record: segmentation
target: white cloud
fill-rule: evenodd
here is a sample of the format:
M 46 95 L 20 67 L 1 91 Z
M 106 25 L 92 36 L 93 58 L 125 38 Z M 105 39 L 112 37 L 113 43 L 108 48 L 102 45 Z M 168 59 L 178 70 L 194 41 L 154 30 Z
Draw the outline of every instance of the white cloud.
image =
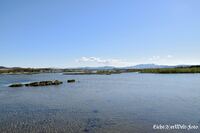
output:
M 167 55 L 167 58 L 173 58 L 173 56 L 171 55 Z
M 126 60 L 114 59 L 103 59 L 96 57 L 81 57 L 80 59 L 76 60 L 78 63 L 91 63 L 99 65 L 110 66 L 116 66 L 120 67 L 125 66 L 130 66 L 134 64 L 132 62 L 124 61 Z
M 151 61 L 155 61 L 160 59 L 160 56 L 154 56 L 148 59 Z
M 168 55 L 163 57 L 159 56 L 151 56 L 153 57 L 149 58 L 149 61 L 160 61 L 162 60 L 167 61 L 165 60 L 170 59 L 174 57 L 172 55 Z
M 114 58 L 108 59 L 96 57 L 81 57 L 81 58 L 76 60 L 77 65 L 80 66 L 111 66 L 121 67 L 128 66 L 133 66 L 139 64 L 147 64 L 151 63 L 167 65 L 173 65 L 177 63 L 181 64 L 176 60 L 175 60 L 174 56 L 170 55 L 160 56 L 156 55 L 149 58 L 144 58 L 146 57 L 140 58 L 134 58 L 134 59 L 130 61 L 119 59 L 112 59 Z

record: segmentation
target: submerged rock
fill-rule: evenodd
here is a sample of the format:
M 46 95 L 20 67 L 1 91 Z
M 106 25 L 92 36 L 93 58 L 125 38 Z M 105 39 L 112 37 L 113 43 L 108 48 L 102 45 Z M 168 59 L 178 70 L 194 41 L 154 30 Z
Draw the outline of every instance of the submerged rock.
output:
M 63 83 L 62 81 L 56 80 L 54 81 L 46 81 L 34 82 L 24 85 L 27 86 L 34 86 L 32 87 L 39 86 L 44 86 L 55 85 L 59 85 Z
M 56 80 L 53 82 L 53 85 L 58 85 L 64 83 L 62 81 Z
M 12 84 L 8 87 L 23 87 L 24 85 L 20 83 L 14 83 L 16 84 Z
M 76 82 L 75 79 L 70 79 L 72 80 L 67 80 L 68 83 L 72 83 Z
M 47 81 L 33 82 L 25 84 L 13 84 L 8 87 L 21 87 L 25 85 L 27 87 L 31 87 L 44 86 L 57 85 L 59 85 L 63 83 L 62 81 L 56 80 L 54 81 Z
M 39 86 L 39 82 L 34 82 L 30 83 L 24 85 L 28 87 L 29 86 Z

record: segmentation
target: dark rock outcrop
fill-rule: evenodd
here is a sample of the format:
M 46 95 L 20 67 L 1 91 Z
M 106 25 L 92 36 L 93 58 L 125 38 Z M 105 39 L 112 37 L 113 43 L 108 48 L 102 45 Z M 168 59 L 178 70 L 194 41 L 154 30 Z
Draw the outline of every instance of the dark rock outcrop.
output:
M 62 81 L 56 80 L 53 82 L 53 85 L 58 85 L 64 83 Z
M 13 84 L 8 87 L 21 87 L 25 85 L 27 87 L 32 87 L 45 86 L 55 85 L 59 85 L 63 83 L 62 81 L 56 80 L 54 81 L 47 81 L 33 82 L 25 84 Z
M 76 82 L 75 79 L 70 79 L 72 80 L 67 80 L 68 83 L 72 83 Z
M 14 83 L 16 84 L 12 84 L 8 87 L 23 87 L 24 85 L 20 83 Z
M 34 82 L 27 84 L 24 85 L 27 86 L 34 87 L 41 86 L 46 86 L 55 85 L 59 85 L 63 83 L 62 81 L 56 80 L 54 81 L 46 81 Z

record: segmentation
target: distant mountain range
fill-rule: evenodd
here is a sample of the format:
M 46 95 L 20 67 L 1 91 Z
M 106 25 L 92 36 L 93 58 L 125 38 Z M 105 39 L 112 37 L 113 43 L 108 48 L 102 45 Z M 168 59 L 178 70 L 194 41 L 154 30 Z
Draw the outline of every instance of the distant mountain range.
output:
M 90 70 L 109 70 L 117 68 L 118 67 L 110 66 L 104 66 L 100 67 L 80 67 L 76 69 Z
M 21 67 L 8 67 L 0 66 L 0 69 L 17 69 Z
M 178 65 L 174 66 L 164 65 L 148 64 L 137 64 L 139 65 L 124 67 L 118 67 L 110 66 L 94 67 L 87 67 L 71 68 L 68 69 L 75 69 L 91 70 L 105 70 L 120 69 L 141 69 L 156 68 L 168 68 L 183 67 L 189 67 L 193 65 Z M 8 67 L 0 66 L 0 69 L 16 69 L 21 67 Z M 65 68 L 67 69 L 69 68 Z
M 137 64 L 139 65 L 124 67 L 118 67 L 110 66 L 96 67 L 79 67 L 82 69 L 89 69 L 87 70 L 92 69 L 96 69 L 107 70 L 120 68 L 123 69 L 141 69 L 156 68 L 168 68 L 183 67 L 188 67 L 193 65 L 176 65 L 172 66 L 168 65 L 164 65 L 150 64 Z
M 174 66 L 162 65 L 150 64 L 141 64 L 137 65 L 128 67 L 125 68 L 134 69 L 142 69 L 155 68 L 173 68 L 177 66 Z
M 2 66 L 0 66 L 0 69 L 6 69 L 6 67 Z
M 124 67 L 118 67 L 110 66 L 96 67 L 81 67 L 78 69 L 93 70 L 104 70 L 119 69 L 142 69 L 157 68 L 168 68 L 183 67 L 188 67 L 192 65 L 177 65 L 173 66 L 165 65 L 148 64 L 137 64 L 139 65 Z

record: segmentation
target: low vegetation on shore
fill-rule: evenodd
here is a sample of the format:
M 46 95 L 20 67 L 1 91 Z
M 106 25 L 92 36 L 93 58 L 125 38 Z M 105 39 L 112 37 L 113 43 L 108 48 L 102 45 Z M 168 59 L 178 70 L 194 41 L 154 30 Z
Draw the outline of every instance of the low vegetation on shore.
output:
M 103 70 L 99 69 L 95 70 L 79 69 L 62 69 L 44 68 L 35 68 L 37 69 L 31 68 L 9 68 L 0 69 L 0 74 L 31 74 L 48 73 L 62 73 L 65 75 L 107 75 L 116 74 L 133 72 L 146 73 L 158 73 L 162 74 L 179 73 L 200 73 L 200 66 L 186 66 L 188 67 L 183 67 L 165 68 L 157 68 L 139 69 L 131 69 L 119 68 L 121 69 L 115 68 L 107 70 Z
M 167 74 L 171 74 L 175 73 L 173 74 L 178 73 L 200 73 L 200 66 L 193 66 L 189 67 L 183 67 L 171 68 L 167 68 L 153 69 L 143 69 L 139 71 L 142 73 L 154 73 Z

